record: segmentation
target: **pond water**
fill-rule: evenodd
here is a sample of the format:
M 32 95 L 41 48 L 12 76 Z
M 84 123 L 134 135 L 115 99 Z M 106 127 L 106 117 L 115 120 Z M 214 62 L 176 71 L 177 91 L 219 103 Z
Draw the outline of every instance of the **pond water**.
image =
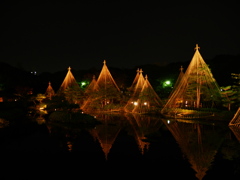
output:
M 18 179 L 41 179 L 47 176 L 51 179 L 50 173 L 54 179 L 64 176 L 71 180 L 74 177 L 83 178 L 82 175 L 87 175 L 88 177 L 107 178 L 111 179 L 116 178 L 144 178 L 153 179 L 157 178 L 166 179 L 216 179 L 226 177 L 228 180 L 240 178 L 240 143 L 239 135 L 240 129 L 229 129 L 227 121 L 219 121 L 211 122 L 205 121 L 172 119 L 164 119 L 160 117 L 143 115 L 95 114 L 96 118 L 102 123 L 92 128 L 83 128 L 79 125 L 75 125 L 52 123 L 45 119 L 37 119 L 31 123 L 19 124 L 18 126 L 1 128 L 1 140 L 0 144 L 2 157 L 6 157 L 6 161 L 2 161 L 10 172 L 5 177 L 7 180 L 16 175 L 15 170 L 21 169 L 17 174 Z

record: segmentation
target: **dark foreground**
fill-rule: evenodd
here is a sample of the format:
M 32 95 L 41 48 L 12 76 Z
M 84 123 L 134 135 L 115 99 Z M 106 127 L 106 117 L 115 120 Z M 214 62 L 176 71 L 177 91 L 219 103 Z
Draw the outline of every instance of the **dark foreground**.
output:
M 132 178 L 136 179 L 140 178 L 155 179 L 210 179 L 227 178 L 228 180 L 240 178 L 240 147 L 239 142 L 234 132 L 226 126 L 226 123 L 192 123 L 161 119 L 157 117 L 140 117 L 98 116 L 102 123 L 93 128 L 81 128 L 76 125 L 72 126 L 55 123 L 51 123 L 46 120 L 42 122 L 33 121 L 6 127 L 0 129 L 0 142 L 2 161 L 1 159 L 2 168 L 1 179 L 56 179 L 60 178 L 65 179 L 89 179 L 96 178 L 113 179 Z

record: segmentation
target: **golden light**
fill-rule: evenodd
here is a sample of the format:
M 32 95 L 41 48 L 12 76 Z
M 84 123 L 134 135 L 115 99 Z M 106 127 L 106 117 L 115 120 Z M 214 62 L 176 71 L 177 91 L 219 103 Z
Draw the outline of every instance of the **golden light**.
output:
M 45 104 L 43 105 L 41 105 L 39 109 L 42 110 L 46 109 L 47 107 L 47 105 Z
M 69 140 L 67 143 L 68 149 L 71 153 L 72 150 L 72 144 Z
M 147 105 L 147 102 L 144 102 L 144 105 Z
M 134 105 L 137 106 L 139 104 L 136 102 L 134 102 Z
M 42 117 L 37 117 L 36 120 L 39 125 L 43 124 L 47 121 Z

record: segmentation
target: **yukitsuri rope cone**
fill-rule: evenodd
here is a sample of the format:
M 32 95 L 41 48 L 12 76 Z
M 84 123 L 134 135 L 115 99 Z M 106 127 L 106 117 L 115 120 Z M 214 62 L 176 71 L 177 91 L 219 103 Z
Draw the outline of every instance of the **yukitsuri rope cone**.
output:
M 61 85 L 56 94 L 58 96 L 64 96 L 70 103 L 81 104 L 82 102 L 83 92 L 80 87 L 76 80 L 71 71 L 71 69 L 69 66 L 68 71 Z
M 54 95 L 55 97 L 55 92 L 51 85 L 51 81 L 50 83 L 49 81 L 48 86 L 45 92 L 45 96 L 51 100 Z
M 141 70 L 137 69 L 137 73 L 131 86 L 129 89 L 129 97 L 130 97 L 127 103 L 124 108 L 125 113 L 126 112 L 135 113 L 144 113 L 142 114 L 149 113 L 160 113 L 160 111 L 163 105 L 162 101 L 153 88 L 150 83 L 146 74 L 144 79 L 142 68 Z
M 162 114 L 169 117 L 173 117 L 178 118 L 178 117 L 191 118 L 202 118 L 206 117 L 213 116 L 216 110 L 223 107 L 222 99 L 228 97 L 223 97 L 219 86 L 214 78 L 212 73 L 210 69 L 202 57 L 199 51 L 199 47 L 200 46 L 196 45 L 195 52 L 191 61 L 189 65 L 176 87 L 174 87 L 173 92 L 164 106 L 161 111 Z
M 93 80 L 87 88 L 85 92 L 87 95 L 87 97 L 80 108 L 84 111 L 89 111 L 87 112 L 96 111 L 113 111 L 113 110 L 117 111 L 118 109 L 117 104 L 119 104 L 119 101 L 121 94 L 120 90 L 114 79 L 111 74 L 106 64 L 106 60 L 104 60 L 102 69 L 96 81 L 94 76 Z
M 230 126 L 236 126 L 240 128 L 240 106 L 235 113 L 232 119 L 230 120 L 229 125 Z

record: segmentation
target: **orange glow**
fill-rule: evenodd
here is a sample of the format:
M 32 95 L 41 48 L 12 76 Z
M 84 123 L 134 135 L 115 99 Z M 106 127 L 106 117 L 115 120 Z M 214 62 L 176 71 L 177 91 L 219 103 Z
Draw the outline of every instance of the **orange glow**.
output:
M 130 93 L 130 97 L 127 103 L 124 108 L 124 111 L 127 112 L 140 113 L 144 113 L 148 112 L 152 110 L 158 110 L 160 111 L 161 106 L 162 108 L 162 101 L 154 90 L 149 81 L 147 75 L 145 75 L 145 78 L 144 78 L 142 69 L 137 69 L 137 73 L 131 86 L 129 89 Z M 152 106 L 150 107 L 149 103 L 145 102 L 147 101 L 152 103 Z M 131 105 L 133 104 L 133 101 L 135 106 Z M 137 104 L 137 105 L 135 104 L 136 102 Z
M 168 100 L 161 111 L 161 113 L 167 116 L 174 116 L 179 115 L 184 116 L 183 112 L 185 112 L 183 108 L 190 110 L 195 110 L 196 114 L 201 113 L 196 111 L 201 108 L 208 109 L 205 113 L 200 112 L 205 115 L 212 116 L 213 112 L 210 110 L 220 106 L 222 102 L 222 96 L 220 88 L 217 83 L 212 74 L 210 69 L 202 57 L 199 51 L 200 47 L 196 43 L 195 52 L 189 65 L 184 74 L 183 72 L 183 68 L 181 67 L 179 76 L 169 97 Z

